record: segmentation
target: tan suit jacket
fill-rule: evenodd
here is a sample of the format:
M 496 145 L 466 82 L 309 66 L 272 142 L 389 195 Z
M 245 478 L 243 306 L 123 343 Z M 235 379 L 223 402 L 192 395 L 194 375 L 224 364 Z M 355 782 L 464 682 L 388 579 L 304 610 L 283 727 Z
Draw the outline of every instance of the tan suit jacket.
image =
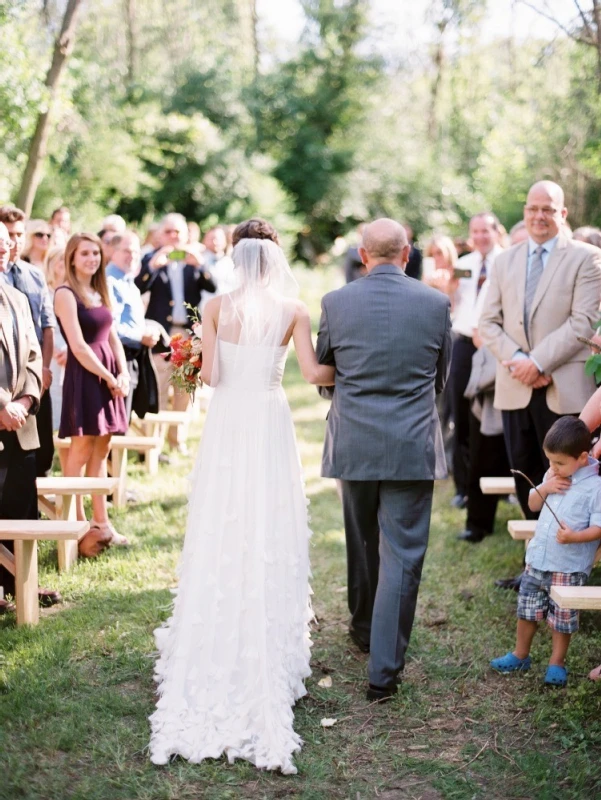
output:
M 505 411 L 525 408 L 531 400 L 532 389 L 511 376 L 510 371 L 499 362 L 512 359 L 517 350 L 530 354 L 553 381 L 548 388 L 546 396 L 548 407 L 557 414 L 579 414 L 595 389 L 593 378 L 585 376 L 584 363 L 591 352 L 577 340 L 577 336 L 591 337 L 594 325 L 598 318 L 601 293 L 601 250 L 590 245 L 570 240 L 561 235 L 548 258 L 533 300 L 528 328 L 530 343 L 526 337 L 524 326 L 524 301 L 527 271 L 528 241 L 516 245 L 497 257 L 492 271 L 488 293 L 479 324 L 479 331 L 484 343 L 498 359 L 494 406 Z
M 27 298 L 24 294 L 7 285 L 1 285 L 0 291 L 4 293 L 15 314 L 6 319 L 7 308 L 0 302 L 0 374 L 1 378 L 0 389 L 0 411 L 10 402 L 29 395 L 33 402 L 25 425 L 16 432 L 19 442 L 24 451 L 39 448 L 39 443 L 35 415 L 38 409 L 42 384 L 42 361 L 40 348 L 36 335 Z M 13 319 L 16 320 L 18 345 L 15 364 L 11 357 L 14 344 L 7 339 L 12 336 Z

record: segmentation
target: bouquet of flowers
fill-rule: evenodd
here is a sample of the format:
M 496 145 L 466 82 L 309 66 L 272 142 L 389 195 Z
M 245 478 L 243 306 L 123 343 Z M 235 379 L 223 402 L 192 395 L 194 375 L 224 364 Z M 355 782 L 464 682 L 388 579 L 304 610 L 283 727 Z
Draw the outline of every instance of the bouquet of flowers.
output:
M 196 388 L 203 385 L 200 375 L 202 364 L 202 325 L 196 308 L 186 304 L 192 318 L 191 335 L 188 339 L 179 333 L 171 337 L 169 345 L 171 350 L 164 356 L 170 359 L 173 369 L 170 381 L 175 387 L 183 389 L 189 394 L 194 394 Z

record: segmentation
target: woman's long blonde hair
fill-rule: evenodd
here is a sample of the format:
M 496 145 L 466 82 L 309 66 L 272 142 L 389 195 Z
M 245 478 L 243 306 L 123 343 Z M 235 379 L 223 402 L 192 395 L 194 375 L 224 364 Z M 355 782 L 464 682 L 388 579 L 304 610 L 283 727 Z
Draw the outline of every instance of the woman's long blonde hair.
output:
M 82 288 L 77 278 L 74 262 L 75 254 L 80 243 L 85 240 L 95 245 L 99 248 L 101 260 L 99 268 L 92 277 L 91 284 L 92 289 L 100 295 L 103 305 L 110 309 L 111 305 L 105 270 L 104 258 L 99 237 L 92 233 L 81 233 L 72 235 L 66 245 L 64 258 L 65 262 L 66 283 L 86 307 L 93 307 L 90 299 L 82 292 Z

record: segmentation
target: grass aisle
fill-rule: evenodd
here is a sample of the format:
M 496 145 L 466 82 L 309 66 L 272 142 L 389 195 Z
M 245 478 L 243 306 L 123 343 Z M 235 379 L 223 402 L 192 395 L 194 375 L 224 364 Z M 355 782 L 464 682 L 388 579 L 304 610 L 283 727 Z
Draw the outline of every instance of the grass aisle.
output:
M 317 615 L 309 693 L 296 708 L 296 728 L 306 743 L 297 759 L 298 777 L 260 773 L 242 761 L 231 767 L 222 761 L 193 766 L 179 760 L 166 768 L 150 765 L 145 749 L 148 739 L 147 717 L 153 707 L 153 628 L 167 616 L 186 515 L 187 475 L 193 462 L 186 458 L 161 469 L 159 477 L 150 480 L 132 464 L 130 484 L 142 498 L 138 504 L 112 517 L 133 544 L 129 551 L 114 550 L 59 577 L 55 551 L 50 545 L 41 547 L 41 583 L 62 591 L 66 603 L 44 613 L 37 629 L 15 629 L 13 619 L 0 619 L 0 800 L 161 800 L 298 797 L 304 800 L 438 798 L 591 798 L 601 793 L 601 688 L 586 681 L 586 673 L 601 660 L 601 614 L 585 613 L 570 658 L 570 685 L 566 691 L 543 691 L 542 680 L 551 642 L 547 632 L 537 638 L 533 652 L 534 669 L 526 676 L 503 678 L 488 671 L 488 659 L 510 649 L 514 634 L 515 595 L 492 589 L 493 579 L 519 572 L 522 550 L 504 531 L 515 508 L 501 504 L 496 535 L 475 548 L 455 541 L 454 534 L 462 528 L 463 514 L 449 508 L 451 489 L 445 482 L 437 486 L 431 536 L 404 686 L 398 697 L 384 707 L 370 706 L 364 698 L 366 658 L 349 645 L 346 635 L 345 555 L 340 506 L 332 482 L 320 478 L 319 469 L 326 403 L 302 381 L 293 353 L 286 373 L 286 387 L 294 416 L 311 505 L 314 606 Z M 316 328 L 319 296 L 333 284 L 331 274 L 303 273 L 303 296 L 311 300 Z M 319 723 L 324 716 L 339 720 L 326 730 Z M 329 674 L 333 687 L 320 689 L 318 681 Z M 199 425 L 193 430 L 192 453 L 200 435 Z M 601 583 L 599 569 L 592 582 Z

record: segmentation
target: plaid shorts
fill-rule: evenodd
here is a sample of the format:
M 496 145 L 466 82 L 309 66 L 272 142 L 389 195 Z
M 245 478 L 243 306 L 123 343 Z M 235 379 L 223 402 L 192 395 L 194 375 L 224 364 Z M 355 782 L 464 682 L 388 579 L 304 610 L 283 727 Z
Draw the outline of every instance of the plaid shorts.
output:
M 559 608 L 550 596 L 551 586 L 581 586 L 587 583 L 588 578 L 587 574 L 582 572 L 568 573 L 541 571 L 527 565 L 521 582 L 518 599 L 517 614 L 518 618 L 529 621 L 541 621 L 545 619 L 550 628 L 560 633 L 569 634 L 575 633 L 579 626 L 579 614 L 577 610 Z

